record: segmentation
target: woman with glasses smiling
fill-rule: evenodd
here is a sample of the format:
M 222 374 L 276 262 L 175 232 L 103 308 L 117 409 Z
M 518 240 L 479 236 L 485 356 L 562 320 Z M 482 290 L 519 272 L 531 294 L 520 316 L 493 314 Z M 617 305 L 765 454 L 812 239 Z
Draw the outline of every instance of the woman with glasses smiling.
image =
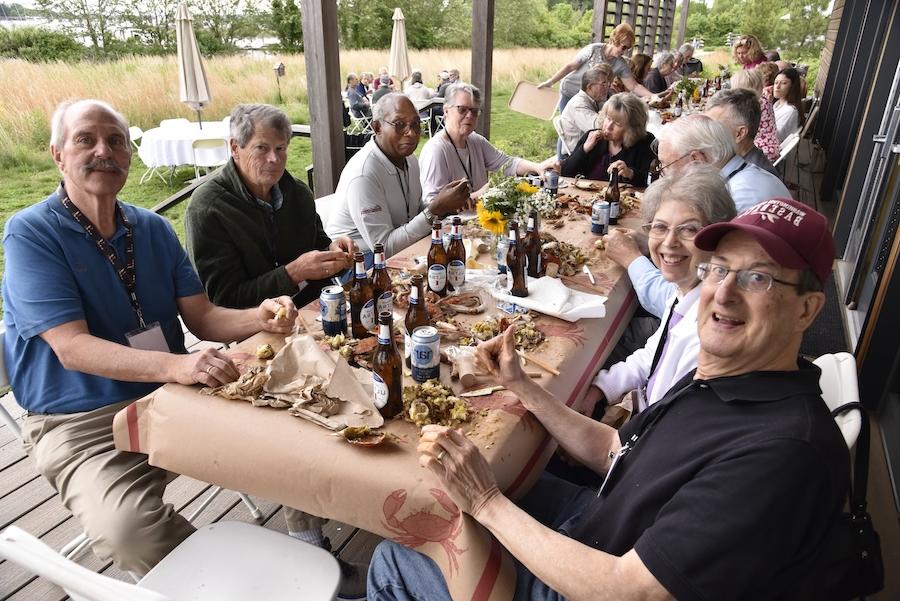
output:
M 615 76 L 619 78 L 627 90 L 639 96 L 648 97 L 652 95 L 641 83 L 635 80 L 627 60 L 622 57 L 634 47 L 635 35 L 631 25 L 622 22 L 613 30 L 608 43 L 592 43 L 581 49 L 572 62 L 563 66 L 549 79 L 539 84 L 539 88 L 550 87 L 561 79 L 559 108 L 560 112 L 564 109 L 569 100 L 579 92 L 583 73 L 590 67 L 600 63 L 609 64 Z
M 660 327 L 643 346 L 625 360 L 597 374 L 588 393 L 588 400 L 593 403 L 604 398 L 613 402 L 632 389 L 638 391 L 635 413 L 660 400 L 675 382 L 696 367 L 699 342 L 697 331 L 697 311 L 700 290 L 699 286 L 698 266 L 708 259 L 709 254 L 695 247 L 694 238 L 702 228 L 709 224 L 728 221 L 735 216 L 736 210 L 724 181 L 715 167 L 694 163 L 680 175 L 661 179 L 646 189 L 642 203 L 643 230 L 648 234 L 650 257 L 673 288 Z
M 423 192 L 423 201 L 427 206 L 447 183 L 464 179 L 468 181 L 470 192 L 477 192 L 487 184 L 488 172 L 502 170 L 505 175 L 525 175 L 531 173 L 541 173 L 555 163 L 555 155 L 542 163 L 535 163 L 522 158 L 511 157 L 494 147 L 486 138 L 474 132 L 481 111 L 480 104 L 481 94 L 479 89 L 469 84 L 455 83 L 446 90 L 444 110 L 444 129 L 432 137 L 424 146 L 419 157 L 421 183 Z

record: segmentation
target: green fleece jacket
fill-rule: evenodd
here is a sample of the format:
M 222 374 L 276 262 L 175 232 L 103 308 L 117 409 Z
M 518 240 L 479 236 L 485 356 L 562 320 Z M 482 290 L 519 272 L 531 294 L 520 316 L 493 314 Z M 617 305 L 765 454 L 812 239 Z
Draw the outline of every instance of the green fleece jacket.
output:
M 307 251 L 327 249 L 331 242 L 316 211 L 310 188 L 296 180 L 286 171 L 278 184 L 284 201 L 272 220 L 245 187 L 232 159 L 194 192 L 185 214 L 185 227 L 187 250 L 211 301 L 217 305 L 235 308 L 255 307 L 267 298 L 288 294 L 300 307 L 317 297 L 321 289 L 328 281 L 311 281 L 298 293 L 298 287 L 287 274 L 285 265 Z

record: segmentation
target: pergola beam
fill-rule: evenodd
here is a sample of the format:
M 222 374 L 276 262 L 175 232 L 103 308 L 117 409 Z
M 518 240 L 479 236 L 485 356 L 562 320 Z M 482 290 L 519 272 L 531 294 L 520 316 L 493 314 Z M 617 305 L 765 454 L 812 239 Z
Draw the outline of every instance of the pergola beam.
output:
M 307 78 L 307 88 L 310 122 L 316 125 L 311 128 L 314 174 L 314 187 L 317 198 L 334 193 L 341 172 L 345 163 L 344 136 L 341 110 L 342 104 L 337 18 L 337 3 L 333 0 L 302 0 L 302 24 L 304 39 L 304 55 Z
M 494 0 L 481 0 L 473 2 L 472 13 L 472 54 L 471 73 L 472 83 L 482 91 L 482 116 L 476 131 L 488 139 L 490 134 L 491 95 L 492 91 L 492 63 L 494 19 Z
M 681 5 L 681 10 L 679 26 L 675 48 L 680 48 L 683 44 L 685 40 L 687 22 L 690 0 L 682 0 Z

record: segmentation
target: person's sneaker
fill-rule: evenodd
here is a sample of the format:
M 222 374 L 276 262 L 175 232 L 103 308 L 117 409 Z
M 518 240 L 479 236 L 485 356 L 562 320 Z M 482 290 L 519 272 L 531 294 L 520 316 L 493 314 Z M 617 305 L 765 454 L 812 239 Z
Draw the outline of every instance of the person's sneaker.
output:
M 323 548 L 333 554 L 337 560 L 341 571 L 341 579 L 337 596 L 337 599 L 341 601 L 365 601 L 366 597 L 368 564 L 357 562 L 349 562 L 339 558 L 333 549 L 329 538 L 325 537 L 323 543 Z

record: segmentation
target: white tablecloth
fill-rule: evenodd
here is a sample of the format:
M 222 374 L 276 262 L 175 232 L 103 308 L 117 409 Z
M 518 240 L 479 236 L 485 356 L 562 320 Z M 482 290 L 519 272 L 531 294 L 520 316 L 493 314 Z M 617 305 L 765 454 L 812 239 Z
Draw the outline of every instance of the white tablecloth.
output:
M 194 161 L 192 149 L 192 144 L 196 139 L 213 138 L 222 138 L 227 140 L 229 133 L 229 127 L 222 121 L 203 122 L 201 129 L 198 123 L 153 128 L 145 132 L 141 138 L 138 154 L 144 164 L 151 168 L 156 167 L 186 165 L 193 165 Z M 222 154 L 219 158 L 224 162 L 228 157 L 228 152 L 224 148 L 220 151 L 216 150 L 204 150 L 204 157 L 212 159 L 212 153 Z

